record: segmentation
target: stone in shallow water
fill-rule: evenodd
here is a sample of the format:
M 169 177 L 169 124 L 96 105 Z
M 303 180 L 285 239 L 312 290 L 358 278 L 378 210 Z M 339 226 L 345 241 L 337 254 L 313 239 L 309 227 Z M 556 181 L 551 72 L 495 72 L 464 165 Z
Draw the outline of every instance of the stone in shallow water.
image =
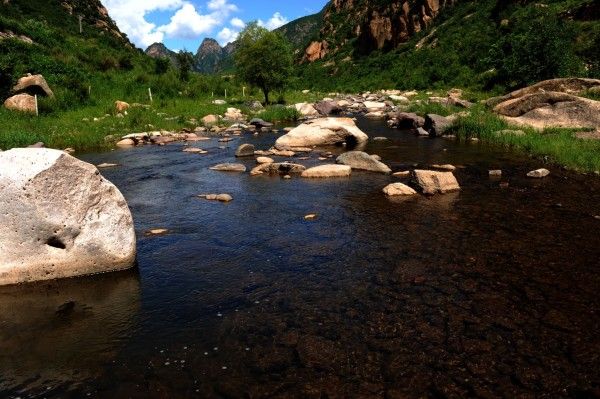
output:
M 402 183 L 392 183 L 385 187 L 382 191 L 388 196 L 408 196 L 418 194 L 415 190 L 408 186 Z
M 214 201 L 225 202 L 229 202 L 233 200 L 233 198 L 231 195 L 223 193 L 224 194 L 208 194 L 198 195 L 199 198 L 203 198 L 207 200 Z
M 95 166 L 79 160 L 61 151 L 48 149 L 14 149 L 0 154 L 0 285 L 76 276 L 127 269 L 133 266 L 136 254 L 136 239 L 131 213 L 123 196 L 114 185 L 102 177 Z
M 388 174 L 391 173 L 391 169 L 386 165 L 378 160 L 375 156 L 372 156 L 364 152 L 358 151 L 350 151 L 342 154 L 336 159 L 336 163 L 350 166 L 353 169 L 364 170 Z
M 307 169 L 302 173 L 301 177 L 308 178 L 319 178 L 342 177 L 349 177 L 351 173 L 352 168 L 346 165 L 330 164 L 322 165 Z
M 414 173 L 415 179 L 417 183 L 422 189 L 424 194 L 448 193 L 449 192 L 460 190 L 460 187 L 455 177 L 452 172 L 442 172 L 426 170 L 415 170 Z
M 230 163 L 222 163 L 224 164 L 219 164 L 209 168 L 212 170 L 218 171 L 233 172 L 244 172 L 248 169 L 242 164 Z
M 236 157 L 245 157 L 254 156 L 255 149 L 254 145 L 245 143 L 239 146 L 235 154 Z
M 149 236 L 164 235 L 168 233 L 169 231 L 168 229 L 162 228 L 158 228 L 156 229 L 152 229 L 146 232 L 146 235 Z
M 489 172 L 489 176 L 492 177 L 501 177 L 502 175 L 502 170 L 490 170 Z

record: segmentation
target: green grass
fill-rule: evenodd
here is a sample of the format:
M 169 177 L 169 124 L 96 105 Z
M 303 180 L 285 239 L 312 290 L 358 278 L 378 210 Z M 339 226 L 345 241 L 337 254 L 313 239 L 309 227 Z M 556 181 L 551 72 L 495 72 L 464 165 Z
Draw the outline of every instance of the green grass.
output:
M 595 172 L 600 171 L 600 140 L 584 140 L 574 137 L 575 130 L 571 129 L 546 129 L 541 132 L 531 128 L 510 126 L 507 122 L 480 106 L 472 108 L 470 116 L 459 118 L 452 127 L 451 132 L 461 139 L 468 139 L 475 136 L 485 142 L 504 146 L 515 150 L 524 152 L 532 155 L 580 172 Z M 522 131 L 526 134 L 522 136 L 512 135 L 499 135 L 495 132 L 508 129 Z
M 228 107 L 236 107 L 251 118 L 255 116 L 271 122 L 281 122 L 298 120 L 298 111 L 279 105 L 268 106 L 262 113 L 252 113 L 245 104 L 260 97 L 229 98 L 226 105 L 213 105 L 211 94 L 198 98 L 191 98 L 184 96 L 155 99 L 150 108 L 130 108 L 125 118 L 117 118 L 114 109 L 114 101 L 118 99 L 132 103 L 143 100 L 143 95 L 135 95 L 130 98 L 113 96 L 109 99 L 99 99 L 92 101 L 94 105 L 84 106 L 69 110 L 52 110 L 37 117 L 33 115 L 10 111 L 0 107 L 0 149 L 6 150 L 15 147 L 22 147 L 42 141 L 47 147 L 61 149 L 71 147 L 79 151 L 84 151 L 109 148 L 113 146 L 113 140 L 105 140 L 106 136 L 120 137 L 129 133 L 159 130 L 178 131 L 184 128 L 193 128 L 201 125 L 201 119 L 205 116 L 211 114 L 223 115 Z M 290 92 L 290 97 L 300 101 L 304 95 Z M 147 100 L 143 102 L 149 104 Z

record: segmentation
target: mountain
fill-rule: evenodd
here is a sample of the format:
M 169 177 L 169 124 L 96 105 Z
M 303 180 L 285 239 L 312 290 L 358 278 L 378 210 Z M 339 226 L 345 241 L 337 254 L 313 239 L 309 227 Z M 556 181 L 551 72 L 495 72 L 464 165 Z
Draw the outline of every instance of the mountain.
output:
M 233 56 L 238 42 L 232 42 L 223 47 L 213 38 L 205 38 L 194 56 L 195 63 L 193 68 L 198 72 L 208 74 L 231 70 L 234 65 Z M 291 43 L 295 53 L 300 55 L 310 40 L 317 36 L 322 25 L 322 20 L 324 9 L 321 12 L 294 20 L 275 30 L 279 32 Z M 169 50 L 161 43 L 156 43 L 147 48 L 145 52 L 153 58 L 169 56 L 172 59 L 173 52 Z
M 211 73 L 218 72 L 221 68 L 221 63 L 226 55 L 224 50 L 217 41 L 211 38 L 205 38 L 198 49 L 194 58 L 195 62 L 194 67 L 195 70 L 202 73 Z
M 318 33 L 304 49 L 303 63 L 299 69 L 299 82 L 310 82 L 306 88 L 317 88 L 329 91 L 351 91 L 390 88 L 423 89 L 437 86 L 446 87 L 452 86 L 475 87 L 481 90 L 505 90 L 533 83 L 547 78 L 571 76 L 600 77 L 600 24 L 598 0 L 333 0 L 324 8 L 322 25 Z
M 176 64 L 176 53 L 170 50 L 162 43 L 154 43 L 145 50 L 145 53 L 149 56 L 153 58 L 166 58 L 170 59 L 172 63 Z
M 323 12 L 323 22 L 317 40 L 313 41 L 306 47 L 304 60 L 311 62 L 324 58 L 326 55 L 336 53 L 351 41 L 357 54 L 368 54 L 375 50 L 390 50 L 406 42 L 417 33 L 426 30 L 445 7 L 453 5 L 459 0 L 412 0 L 390 1 L 355 0 L 333 0 L 325 8 Z

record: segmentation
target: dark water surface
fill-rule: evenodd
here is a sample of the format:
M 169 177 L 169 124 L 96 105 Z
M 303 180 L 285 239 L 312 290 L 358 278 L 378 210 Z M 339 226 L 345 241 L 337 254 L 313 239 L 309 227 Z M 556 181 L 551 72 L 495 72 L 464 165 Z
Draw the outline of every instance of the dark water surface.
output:
M 526 179 L 525 172 L 541 166 L 540 162 L 480 144 L 460 144 L 442 139 L 424 139 L 386 128 L 382 122 L 360 121 L 361 127 L 371 136 L 388 136 L 389 141 L 369 141 L 367 152 L 379 154 L 396 172 L 414 164 L 451 163 L 462 167 L 455 173 L 463 188 L 460 193 L 389 201 L 380 190 L 398 178 L 355 171 L 350 179 L 305 180 L 208 171 L 208 166 L 232 160 L 236 146 L 245 141 L 267 149 L 277 135 L 244 136 L 220 150 L 217 140 L 193 144 L 209 150 L 208 155 L 184 154 L 180 143 L 164 147 L 145 147 L 81 156 L 90 163 L 115 162 L 122 166 L 101 172 L 121 189 L 133 212 L 138 234 L 138 269 L 130 272 L 0 289 L 0 397 L 132 397 L 139 398 L 186 397 L 247 398 L 278 397 L 324 398 L 503 397 L 600 397 L 600 219 L 600 179 L 550 168 L 553 175 L 543 180 Z M 230 192 L 235 201 L 225 204 L 197 199 L 195 194 Z M 158 237 L 145 237 L 150 228 L 168 228 L 172 233 Z M 503 168 L 503 180 L 490 180 L 487 169 Z M 303 220 L 309 212 L 319 215 L 315 221 Z M 318 164 L 317 154 L 304 164 Z M 508 188 L 500 188 L 500 181 L 510 182 Z

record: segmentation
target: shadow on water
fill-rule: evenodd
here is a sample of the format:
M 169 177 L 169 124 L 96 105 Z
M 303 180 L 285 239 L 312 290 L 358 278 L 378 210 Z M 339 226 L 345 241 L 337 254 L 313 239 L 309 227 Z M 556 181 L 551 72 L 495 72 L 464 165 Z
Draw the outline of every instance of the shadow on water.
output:
M 0 287 L 0 396 L 6 397 L 11 393 L 26 392 L 30 395 L 35 392 L 49 394 L 58 389 L 75 386 L 84 381 L 101 375 L 103 369 L 115 359 L 121 347 L 135 327 L 140 307 L 140 285 L 137 271 L 127 271 L 112 274 L 16 286 Z

